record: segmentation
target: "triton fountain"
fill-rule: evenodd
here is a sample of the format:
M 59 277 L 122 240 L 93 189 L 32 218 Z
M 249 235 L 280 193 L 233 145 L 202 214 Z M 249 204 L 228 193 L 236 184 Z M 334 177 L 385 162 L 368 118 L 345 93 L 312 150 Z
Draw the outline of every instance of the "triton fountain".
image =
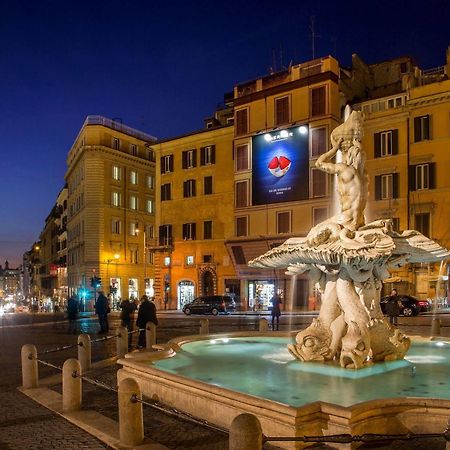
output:
M 366 224 L 364 217 L 368 188 L 364 151 L 361 146 L 362 130 L 362 114 L 355 111 L 347 114 L 347 120 L 331 133 L 332 148 L 317 159 L 317 167 L 336 176 L 340 203 L 339 213 L 316 226 L 303 238 L 293 238 L 248 263 L 254 267 L 285 269 L 293 275 L 307 272 L 323 291 L 322 302 L 318 317 L 303 331 L 292 333 L 270 332 L 230 333 L 226 335 L 200 335 L 175 339 L 161 347 L 159 352 L 131 354 L 118 362 L 124 367 L 117 372 L 119 381 L 130 376 L 137 380 L 144 394 L 183 411 L 227 429 L 238 414 L 245 412 L 257 415 L 266 435 L 280 436 L 322 435 L 344 433 L 360 434 L 364 433 L 443 432 L 450 414 L 450 384 L 448 378 L 450 367 L 450 343 L 412 340 L 386 322 L 380 308 L 381 282 L 389 276 L 388 269 L 407 263 L 438 261 L 449 257 L 448 251 L 416 231 L 395 232 L 389 219 Z M 300 444 L 284 442 L 282 448 L 299 448 Z M 337 152 L 341 157 L 341 162 L 333 162 Z

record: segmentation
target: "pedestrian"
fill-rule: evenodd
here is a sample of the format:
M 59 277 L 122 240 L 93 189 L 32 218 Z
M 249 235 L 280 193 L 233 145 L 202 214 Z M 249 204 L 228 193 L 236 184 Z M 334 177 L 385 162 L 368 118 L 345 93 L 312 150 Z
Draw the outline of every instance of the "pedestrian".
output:
M 99 291 L 99 295 L 95 304 L 95 313 L 97 314 L 100 327 L 98 334 L 103 334 L 109 332 L 108 314 L 110 311 L 110 309 L 107 297 L 104 295 L 103 291 Z
M 131 348 L 132 336 L 131 332 L 133 327 L 132 322 L 132 316 L 134 312 L 137 308 L 136 304 L 128 299 L 124 299 L 120 304 L 121 312 L 121 318 L 122 326 L 126 328 L 129 332 L 128 347 Z
M 271 312 L 272 320 L 272 330 L 275 330 L 275 321 L 276 323 L 276 329 L 278 332 L 279 328 L 279 317 L 281 316 L 281 312 L 280 305 L 282 302 L 280 297 L 278 294 L 274 294 L 274 295 L 271 300 L 272 306 Z
M 69 323 L 68 333 L 71 334 L 76 334 L 77 332 L 77 323 L 79 308 L 78 299 L 74 296 L 72 296 L 68 299 L 67 304 L 67 311 Z
M 137 326 L 140 330 L 139 334 L 138 347 L 141 348 L 146 348 L 146 337 L 145 328 L 147 323 L 150 322 L 155 323 L 153 324 L 158 325 L 157 313 L 156 312 L 156 307 L 153 301 L 150 301 L 149 296 L 143 295 L 141 299 L 141 303 L 139 307 L 138 314 L 136 322 Z
M 388 315 L 390 320 L 390 324 L 393 326 L 397 326 L 398 322 L 398 317 L 400 313 L 401 305 L 401 303 L 398 295 L 396 289 L 392 289 L 391 293 L 386 305 L 386 311 Z

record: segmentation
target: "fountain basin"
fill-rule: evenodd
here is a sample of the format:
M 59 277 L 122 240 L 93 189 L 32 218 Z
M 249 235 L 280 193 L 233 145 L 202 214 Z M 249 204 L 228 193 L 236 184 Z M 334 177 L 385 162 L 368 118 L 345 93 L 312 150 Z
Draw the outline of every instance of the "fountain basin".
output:
M 341 368 L 334 364 L 306 363 L 293 359 L 286 347 L 295 334 L 285 333 L 244 333 L 240 332 L 223 335 L 193 336 L 171 340 L 160 352 L 131 354 L 118 362 L 124 366 L 118 373 L 118 380 L 131 377 L 137 380 L 144 395 L 155 398 L 164 403 L 222 427 L 229 428 L 232 421 L 238 414 L 245 412 L 254 414 L 260 419 L 265 436 L 291 436 L 339 434 L 430 432 L 439 433 L 445 429 L 450 413 L 450 384 L 448 378 L 450 371 L 450 343 L 434 342 L 421 338 L 415 339 L 406 359 L 376 364 L 356 371 Z M 282 443 L 287 448 L 296 448 L 295 443 Z

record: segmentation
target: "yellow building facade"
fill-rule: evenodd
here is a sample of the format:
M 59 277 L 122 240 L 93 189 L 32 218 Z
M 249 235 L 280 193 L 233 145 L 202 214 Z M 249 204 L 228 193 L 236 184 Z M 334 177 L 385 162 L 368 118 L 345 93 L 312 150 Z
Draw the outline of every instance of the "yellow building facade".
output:
M 101 285 L 98 289 L 112 295 L 113 307 L 121 298 L 138 298 L 145 293 L 153 296 L 154 267 L 145 248 L 145 237 L 153 235 L 155 220 L 155 155 L 150 146 L 156 138 L 101 116 L 88 116 L 68 154 L 67 163 L 68 168 L 65 176 L 68 188 L 67 239 L 67 262 L 69 294 L 77 294 L 87 302 L 93 299 L 96 290 L 91 285 L 91 278 L 101 278 Z
M 339 87 L 339 64 L 333 57 L 326 57 L 290 67 L 284 71 L 234 87 L 235 136 L 234 141 L 234 170 L 235 234 L 226 244 L 240 279 L 240 295 L 248 309 L 268 309 L 273 294 L 277 292 L 282 296 L 285 309 L 308 309 L 312 300 L 308 278 L 299 275 L 295 280 L 287 276 L 282 271 L 252 269 L 247 266 L 248 261 L 293 236 L 305 236 L 311 227 L 330 216 L 332 212 L 332 189 L 330 176 L 314 168 L 316 159 L 328 149 L 329 135 L 339 123 L 341 115 L 341 105 Z
M 149 242 L 149 250 L 153 255 L 156 270 L 155 279 L 155 300 L 158 308 L 179 309 L 199 295 L 234 293 L 239 286 L 231 259 L 224 244 L 225 240 L 234 235 L 233 170 L 233 126 L 220 126 L 173 139 L 162 141 L 153 146 L 157 154 L 156 193 L 157 203 L 156 216 L 158 231 L 153 240 Z

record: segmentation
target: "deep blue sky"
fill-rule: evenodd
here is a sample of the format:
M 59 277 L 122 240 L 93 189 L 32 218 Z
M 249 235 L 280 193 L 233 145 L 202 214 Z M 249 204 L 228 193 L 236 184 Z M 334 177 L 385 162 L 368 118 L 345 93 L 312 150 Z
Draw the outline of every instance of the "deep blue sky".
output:
M 22 255 L 38 237 L 64 180 L 66 155 L 87 115 L 96 114 L 122 119 L 124 123 L 161 138 L 175 136 L 202 128 L 203 119 L 211 114 L 234 84 L 266 74 L 273 63 L 273 49 L 276 53 L 277 68 L 290 62 L 301 62 L 311 59 L 310 17 L 315 16 L 316 56 L 335 54 L 342 64 L 349 65 L 352 53 L 357 53 L 369 63 L 404 55 L 413 55 L 422 67 L 427 68 L 444 64 L 446 47 L 450 44 L 450 4 L 449 0 L 406 1 L 398 0 L 333 2 L 324 0 L 288 1 L 140 1 L 92 0 L 88 1 L 2 0 L 0 4 L 0 142 L 1 148 L 0 171 L 1 205 L 0 228 L 0 265 L 7 259 L 13 267 L 20 264 Z

